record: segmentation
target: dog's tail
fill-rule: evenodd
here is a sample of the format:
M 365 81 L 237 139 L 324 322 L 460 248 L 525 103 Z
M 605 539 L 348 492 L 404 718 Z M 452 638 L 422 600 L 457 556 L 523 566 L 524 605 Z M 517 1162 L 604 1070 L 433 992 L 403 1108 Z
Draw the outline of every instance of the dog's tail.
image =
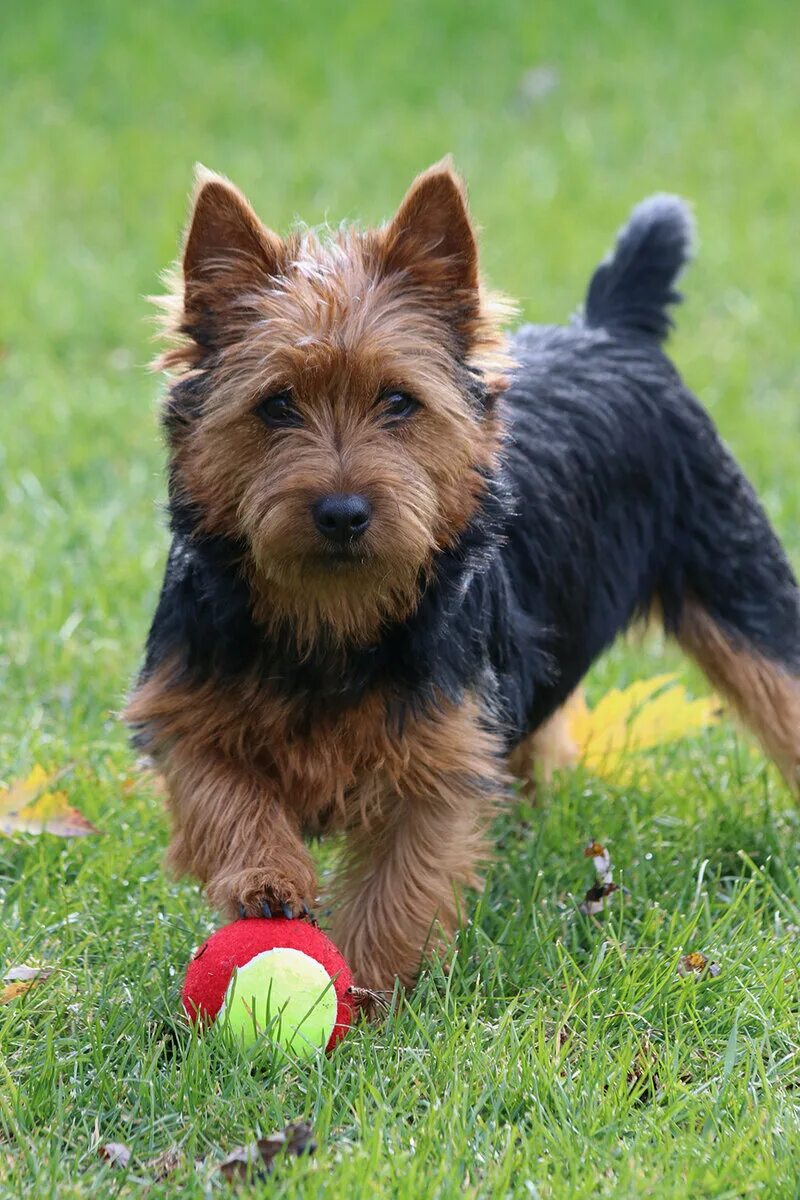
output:
M 583 319 L 587 326 L 640 335 L 662 343 L 673 325 L 667 308 L 683 299 L 675 287 L 678 276 L 691 257 L 694 240 L 694 225 L 686 202 L 674 195 L 655 194 L 635 207 L 627 223 L 619 233 L 614 250 L 595 271 L 586 296 Z

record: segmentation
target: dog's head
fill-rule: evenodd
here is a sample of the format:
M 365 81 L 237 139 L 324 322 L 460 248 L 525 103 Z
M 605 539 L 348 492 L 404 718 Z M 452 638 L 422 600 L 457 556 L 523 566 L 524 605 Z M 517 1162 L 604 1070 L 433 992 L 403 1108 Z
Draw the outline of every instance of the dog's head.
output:
M 170 444 L 173 497 L 196 515 L 197 534 L 223 535 L 241 545 L 257 618 L 268 623 L 291 622 L 301 643 L 313 640 L 322 629 L 340 641 L 373 639 L 383 622 L 407 617 L 440 550 L 454 544 L 475 513 L 501 437 L 495 405 L 505 364 L 498 320 L 503 306 L 485 294 L 479 281 L 476 242 L 461 183 L 447 163 L 433 167 L 415 181 L 394 218 L 379 230 L 294 233 L 284 240 L 266 228 L 237 189 L 220 177 L 200 172 L 175 290 L 167 302 L 169 327 L 178 338 L 160 362 L 179 374 L 167 398 L 164 418 Z

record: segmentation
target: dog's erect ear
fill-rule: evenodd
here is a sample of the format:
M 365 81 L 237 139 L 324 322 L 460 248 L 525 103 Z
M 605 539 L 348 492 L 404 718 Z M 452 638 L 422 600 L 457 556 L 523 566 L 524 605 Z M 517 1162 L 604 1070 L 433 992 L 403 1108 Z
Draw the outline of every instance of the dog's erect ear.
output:
M 478 253 L 475 233 L 469 216 L 463 184 L 447 158 L 419 175 L 407 193 L 397 213 L 384 231 L 384 263 L 390 271 L 405 271 L 418 283 L 447 295 L 451 294 L 457 303 L 463 304 L 469 293 L 478 294 Z
M 282 249 L 281 239 L 262 224 L 241 192 L 224 178 L 198 165 L 193 206 L 185 238 L 182 260 L 184 283 L 184 309 L 189 320 L 199 310 L 203 312 L 219 307 L 212 301 L 215 294 L 226 294 L 232 299 L 236 294 L 262 287 L 279 271 Z

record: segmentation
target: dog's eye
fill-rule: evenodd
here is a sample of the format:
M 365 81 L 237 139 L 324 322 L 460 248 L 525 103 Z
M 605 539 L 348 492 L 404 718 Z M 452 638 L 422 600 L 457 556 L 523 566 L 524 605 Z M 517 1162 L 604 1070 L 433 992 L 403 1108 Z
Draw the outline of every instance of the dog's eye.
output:
M 420 403 L 407 393 L 393 390 L 384 393 L 381 398 L 381 402 L 384 413 L 392 422 L 406 420 L 420 408 Z
M 264 397 L 255 407 L 255 413 L 266 425 L 274 427 L 284 427 L 301 425 L 302 418 L 292 402 L 290 392 L 284 391 Z

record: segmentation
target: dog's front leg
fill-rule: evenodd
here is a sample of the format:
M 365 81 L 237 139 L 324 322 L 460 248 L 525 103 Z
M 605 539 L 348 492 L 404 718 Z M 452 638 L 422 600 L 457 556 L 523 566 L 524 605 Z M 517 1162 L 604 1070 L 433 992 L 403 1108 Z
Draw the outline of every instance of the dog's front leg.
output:
M 396 978 L 406 987 L 415 981 L 425 949 L 439 948 L 454 931 L 460 913 L 462 888 L 480 885 L 475 869 L 486 852 L 486 830 L 503 785 L 497 748 L 491 735 L 480 725 L 478 705 L 472 700 L 427 719 L 415 719 L 403 732 L 403 768 L 374 780 L 372 793 L 358 797 L 359 819 L 350 821 L 344 862 L 334 893 L 334 936 L 351 965 L 357 985 L 375 989 L 391 989 Z
M 251 769 L 210 753 L 205 755 L 193 751 L 184 755 L 179 747 L 173 747 L 162 767 L 166 779 L 174 831 L 167 855 L 167 865 L 177 874 L 192 874 L 203 882 L 208 900 L 228 917 L 277 915 L 300 916 L 314 902 L 316 887 L 313 863 L 304 845 L 296 818 L 277 794 L 273 784 Z

